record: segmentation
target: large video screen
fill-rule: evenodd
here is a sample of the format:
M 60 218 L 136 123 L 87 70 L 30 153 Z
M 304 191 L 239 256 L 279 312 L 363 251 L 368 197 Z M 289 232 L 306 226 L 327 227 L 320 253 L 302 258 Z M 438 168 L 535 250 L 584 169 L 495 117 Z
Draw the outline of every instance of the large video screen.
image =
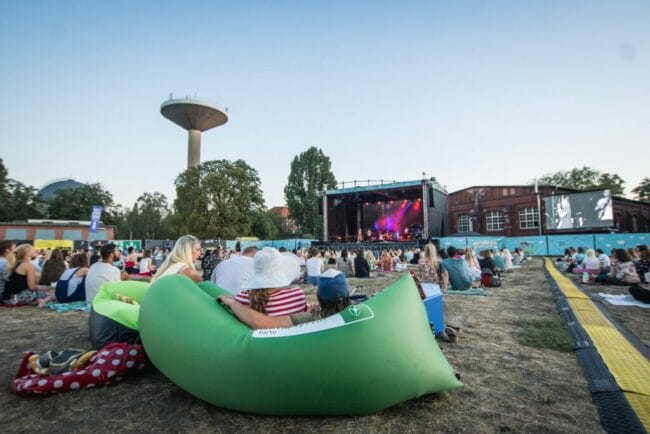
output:
M 423 228 L 423 216 L 421 199 L 413 200 L 398 200 L 375 203 L 364 203 L 362 214 L 362 230 L 366 239 L 376 239 L 380 241 L 405 240 L 412 239 L 421 235 Z
M 549 231 L 555 230 L 584 229 L 610 227 L 614 226 L 613 215 L 612 199 L 610 190 L 602 190 L 581 193 L 563 194 L 544 197 L 545 203 L 546 224 Z

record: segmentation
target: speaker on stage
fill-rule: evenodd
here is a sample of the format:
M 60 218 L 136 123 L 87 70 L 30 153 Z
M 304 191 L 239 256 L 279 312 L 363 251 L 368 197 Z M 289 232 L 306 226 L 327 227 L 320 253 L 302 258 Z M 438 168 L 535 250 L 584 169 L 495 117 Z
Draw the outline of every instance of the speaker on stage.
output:
M 429 186 L 427 190 L 428 192 L 428 206 L 431 208 L 435 207 L 434 202 L 434 194 L 433 187 L 431 186 Z

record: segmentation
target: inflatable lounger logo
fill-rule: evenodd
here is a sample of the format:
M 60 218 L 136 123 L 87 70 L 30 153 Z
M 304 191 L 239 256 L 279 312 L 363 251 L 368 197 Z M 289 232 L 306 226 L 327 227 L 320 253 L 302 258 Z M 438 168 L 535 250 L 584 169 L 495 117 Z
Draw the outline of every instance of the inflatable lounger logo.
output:
M 257 330 L 252 333 L 252 338 L 278 338 L 294 336 L 318 332 L 349 325 L 360 322 L 372 319 L 374 318 L 374 314 L 371 308 L 364 304 L 359 304 L 350 306 L 344 310 L 334 315 L 322 319 L 307 323 L 301 324 L 288 328 L 266 329 L 261 329 Z

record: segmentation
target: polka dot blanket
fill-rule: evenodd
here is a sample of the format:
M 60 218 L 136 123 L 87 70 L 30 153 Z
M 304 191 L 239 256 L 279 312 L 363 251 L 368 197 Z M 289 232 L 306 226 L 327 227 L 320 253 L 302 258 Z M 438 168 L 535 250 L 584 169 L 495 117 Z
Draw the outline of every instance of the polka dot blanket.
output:
M 125 343 L 111 343 L 100 350 L 91 357 L 87 365 L 73 371 L 55 375 L 41 375 L 33 372 L 29 359 L 35 353 L 29 352 L 25 353 L 19 368 L 13 381 L 13 392 L 19 395 L 41 395 L 71 391 L 96 387 L 119 381 L 126 375 L 145 368 L 145 355 L 141 345 L 132 345 Z

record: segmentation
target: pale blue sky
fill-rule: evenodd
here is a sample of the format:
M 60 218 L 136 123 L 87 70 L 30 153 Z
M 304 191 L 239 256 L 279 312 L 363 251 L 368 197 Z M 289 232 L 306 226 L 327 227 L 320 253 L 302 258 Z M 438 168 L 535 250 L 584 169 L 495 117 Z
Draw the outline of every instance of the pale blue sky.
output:
M 0 89 L 4 102 L 0 107 L 0 154 L 14 179 L 39 187 L 53 179 L 71 177 L 82 182 L 101 182 L 122 205 L 129 208 L 142 191 L 161 191 L 172 198 L 174 177 L 186 167 L 186 132 L 160 116 L 159 107 L 172 91 L 177 96 L 194 95 L 229 108 L 230 122 L 203 135 L 202 160 L 242 158 L 258 170 L 268 207 L 281 204 L 291 158 L 315 144 L 330 156 L 337 180 L 378 178 L 405 180 L 434 175 L 451 191 L 478 184 L 523 184 L 540 174 L 584 165 L 619 174 L 627 181 L 628 191 L 649 175 L 650 113 L 650 1 L 474 1 L 243 1 L 239 2 L 27 1 L 0 1 Z

